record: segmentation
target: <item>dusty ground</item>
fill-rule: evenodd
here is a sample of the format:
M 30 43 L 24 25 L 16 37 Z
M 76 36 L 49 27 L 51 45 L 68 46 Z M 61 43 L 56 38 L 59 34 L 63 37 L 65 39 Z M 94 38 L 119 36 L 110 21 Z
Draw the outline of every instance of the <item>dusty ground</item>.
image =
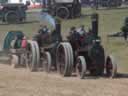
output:
M 116 79 L 98 78 L 92 78 L 81 80 L 75 77 L 68 78 L 64 78 L 56 74 L 48 74 L 41 72 L 35 73 L 31 73 L 25 69 L 14 69 L 7 65 L 0 64 L 0 96 L 128 96 L 128 90 L 127 92 L 128 86 L 128 81 L 127 76 L 121 77 Z

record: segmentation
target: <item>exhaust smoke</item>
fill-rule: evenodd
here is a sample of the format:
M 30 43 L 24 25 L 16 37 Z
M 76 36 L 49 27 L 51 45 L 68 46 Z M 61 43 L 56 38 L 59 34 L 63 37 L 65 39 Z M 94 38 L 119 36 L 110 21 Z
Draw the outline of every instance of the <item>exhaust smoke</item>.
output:
M 50 15 L 49 14 L 45 12 L 41 12 L 40 15 L 40 24 L 42 25 L 46 25 L 49 29 L 54 30 L 56 27 L 55 19 Z

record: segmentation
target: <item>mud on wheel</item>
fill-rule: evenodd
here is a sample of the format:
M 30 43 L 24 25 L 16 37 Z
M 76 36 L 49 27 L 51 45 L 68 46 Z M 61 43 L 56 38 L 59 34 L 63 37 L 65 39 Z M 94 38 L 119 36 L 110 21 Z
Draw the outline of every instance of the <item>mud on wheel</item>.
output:
M 109 78 L 110 77 L 114 78 L 117 74 L 117 64 L 113 56 L 111 55 L 107 57 L 106 62 L 106 74 Z

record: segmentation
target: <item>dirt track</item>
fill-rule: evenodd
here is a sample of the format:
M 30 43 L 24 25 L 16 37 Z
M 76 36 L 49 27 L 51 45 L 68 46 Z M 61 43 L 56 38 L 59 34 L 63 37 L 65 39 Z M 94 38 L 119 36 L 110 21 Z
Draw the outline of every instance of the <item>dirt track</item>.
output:
M 128 90 L 127 92 L 128 86 L 128 80 L 127 78 L 111 79 L 101 78 L 89 79 L 81 80 L 75 77 L 67 78 L 62 78 L 61 76 L 54 74 L 47 74 L 43 72 L 32 73 L 28 71 L 25 69 L 19 68 L 21 69 L 14 69 L 7 65 L 0 64 L 0 96 L 128 96 Z

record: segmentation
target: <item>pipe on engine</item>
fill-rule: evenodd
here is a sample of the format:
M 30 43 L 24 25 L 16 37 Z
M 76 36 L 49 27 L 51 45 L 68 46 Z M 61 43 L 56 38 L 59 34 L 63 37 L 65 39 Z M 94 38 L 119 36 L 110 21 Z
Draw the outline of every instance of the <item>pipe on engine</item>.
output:
M 98 33 L 99 29 L 98 30 L 99 24 L 98 26 L 99 22 L 99 15 L 96 13 L 94 13 L 91 18 L 92 20 L 92 31 L 94 35 L 94 36 L 98 37 Z
M 61 21 L 58 19 L 56 19 L 55 22 L 55 31 L 57 36 L 56 36 L 58 41 L 62 41 L 61 30 Z

